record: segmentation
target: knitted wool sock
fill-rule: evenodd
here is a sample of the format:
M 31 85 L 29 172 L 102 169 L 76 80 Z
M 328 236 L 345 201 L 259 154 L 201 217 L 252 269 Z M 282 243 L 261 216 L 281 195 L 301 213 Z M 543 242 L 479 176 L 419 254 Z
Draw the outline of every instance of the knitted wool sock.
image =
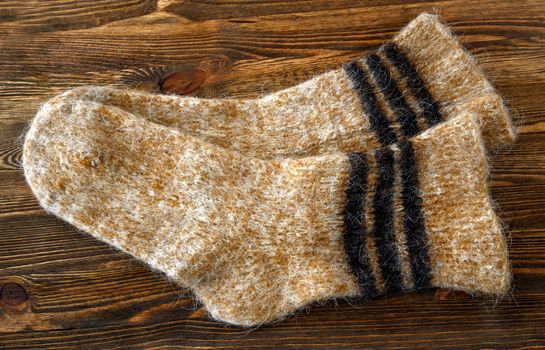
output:
M 472 114 L 464 113 L 423 133 L 409 141 L 366 153 L 335 154 L 297 159 L 273 160 L 252 159 L 118 109 L 91 102 L 69 102 L 46 103 L 34 119 L 24 144 L 23 162 L 26 178 L 36 196 L 47 211 L 162 271 L 182 285 L 191 287 L 213 317 L 226 322 L 246 326 L 259 324 L 280 318 L 316 300 L 353 296 L 373 297 L 379 294 L 424 289 L 432 286 L 496 295 L 506 294 L 511 281 L 505 241 L 488 194 L 487 179 L 487 162 L 477 120 Z
M 61 98 L 72 99 L 84 99 L 115 106 L 162 124 L 177 127 L 185 133 L 250 156 L 262 158 L 294 158 L 340 151 L 345 152 L 364 151 L 391 144 L 403 137 L 411 137 L 461 111 L 469 111 L 481 116 L 483 123 L 483 135 L 489 151 L 512 142 L 515 134 L 508 112 L 500 97 L 483 75 L 474 60 L 436 16 L 424 14 L 415 19 L 387 44 L 381 47 L 376 53 L 352 62 L 339 69 L 325 73 L 297 86 L 257 99 L 246 100 L 226 99 L 206 99 L 148 94 L 134 91 L 118 90 L 106 87 L 83 87 L 68 92 Z

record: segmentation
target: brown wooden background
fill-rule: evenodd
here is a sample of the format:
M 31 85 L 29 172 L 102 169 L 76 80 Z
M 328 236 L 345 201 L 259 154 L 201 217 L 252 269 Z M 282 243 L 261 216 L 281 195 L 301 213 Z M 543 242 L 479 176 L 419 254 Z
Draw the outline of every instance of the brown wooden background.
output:
M 252 348 L 530 348 L 545 347 L 545 1 L 403 1 L 397 0 L 279 1 L 84 0 L 31 1 L 27 0 L 0 0 L 0 289 L 0 349 L 81 349 Z M 367 304 L 330 303 L 312 308 L 276 325 L 250 330 L 228 327 L 208 319 L 204 312 L 182 291 L 141 264 L 44 213 L 26 185 L 19 167 L 21 136 L 42 101 L 66 89 L 85 84 L 105 84 L 137 86 L 154 90 L 162 77 L 178 70 L 186 72 L 168 85 L 183 93 L 205 82 L 194 94 L 209 97 L 251 97 L 289 86 L 376 47 L 422 11 L 439 12 L 477 58 L 523 123 L 518 144 L 494 161 L 493 195 L 509 228 L 516 287 L 510 300 L 496 302 L 430 293 L 386 297 Z

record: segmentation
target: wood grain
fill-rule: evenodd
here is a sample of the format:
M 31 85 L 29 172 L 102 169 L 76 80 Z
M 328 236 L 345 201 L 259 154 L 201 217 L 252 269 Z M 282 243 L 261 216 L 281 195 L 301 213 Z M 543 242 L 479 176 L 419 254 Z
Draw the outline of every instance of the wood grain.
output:
M 0 287 L 11 286 L 0 291 L 0 349 L 45 349 L 298 348 L 545 348 L 545 1 L 530 0 L 517 2 L 493 0 L 417 1 L 386 0 L 280 1 L 85 0 L 13 1 L 0 1 Z M 20 169 L 21 137 L 34 113 L 47 98 L 66 89 L 87 84 L 105 84 L 159 91 L 161 82 L 175 72 L 182 72 L 164 90 L 185 93 L 202 84 L 193 94 L 202 97 L 252 97 L 298 83 L 380 45 L 417 14 L 424 11 L 440 13 L 478 60 L 520 120 L 521 134 L 516 145 L 493 161 L 493 196 L 509 230 L 510 252 L 515 275 L 515 289 L 507 300 L 483 300 L 428 292 L 380 298 L 369 303 L 327 302 L 273 325 L 250 330 L 228 327 L 210 320 L 186 292 L 140 263 L 43 212 L 27 186 Z M 24 288 L 24 295 L 12 287 L 14 283 Z

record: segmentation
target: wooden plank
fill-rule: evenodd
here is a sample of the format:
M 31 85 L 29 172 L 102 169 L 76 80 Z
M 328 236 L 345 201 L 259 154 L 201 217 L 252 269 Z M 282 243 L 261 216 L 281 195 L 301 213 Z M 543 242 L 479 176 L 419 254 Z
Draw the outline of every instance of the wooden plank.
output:
M 22 1 L 4 0 L 1 5 L 0 21 L 9 28 L 15 28 L 29 32 L 55 31 L 97 27 L 110 22 L 144 15 L 155 10 L 157 0 L 87 0 L 82 1 L 70 0 L 66 1 L 61 0 L 45 1 L 34 0 Z
M 8 303 L 0 303 L 0 349 L 255 348 L 502 348 L 545 347 L 545 114 L 545 1 L 531 0 L 517 3 L 495 0 L 413 1 L 382 0 L 360 1 L 277 1 L 179 1 L 175 0 L 9 1 L 0 2 L 0 287 L 12 282 L 24 288 L 22 295 L 14 290 Z M 295 84 L 379 46 L 418 13 L 425 11 L 439 12 L 478 60 L 520 119 L 521 133 L 517 144 L 493 161 L 493 196 L 509 231 L 510 253 L 515 274 L 515 288 L 508 300 L 458 300 L 434 296 L 434 291 L 380 298 L 368 303 L 329 302 L 309 309 L 280 323 L 249 331 L 212 322 L 186 291 L 166 281 L 163 275 L 43 212 L 25 182 L 20 166 L 21 136 L 40 104 L 47 98 L 70 87 L 88 84 L 141 85 L 148 90 L 168 72 L 198 68 L 206 70 L 206 82 L 194 95 L 204 97 L 254 97 Z

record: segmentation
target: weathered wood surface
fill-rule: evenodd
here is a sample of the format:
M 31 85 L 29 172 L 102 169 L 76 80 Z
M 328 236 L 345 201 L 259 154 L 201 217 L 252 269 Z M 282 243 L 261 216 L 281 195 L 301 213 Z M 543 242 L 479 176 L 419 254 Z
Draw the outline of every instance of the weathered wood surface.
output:
M 174 0 L 20 1 L 0 1 L 0 288 L 0 349 L 71 349 L 248 348 L 431 348 L 545 348 L 545 1 L 403 1 L 399 0 L 275 1 L 188 1 Z M 510 230 L 510 250 L 515 276 L 515 288 L 509 301 L 471 299 L 425 293 L 395 296 L 353 305 L 341 301 L 313 307 L 283 322 L 251 331 L 228 327 L 208 319 L 187 294 L 141 264 L 44 213 L 26 185 L 19 166 L 21 135 L 42 101 L 66 89 L 85 84 L 131 85 L 150 90 L 159 90 L 158 82 L 173 72 L 184 71 L 166 90 L 187 91 L 204 79 L 204 85 L 193 94 L 208 97 L 251 97 L 295 84 L 377 46 L 422 11 L 439 12 L 472 52 L 522 121 L 521 134 L 516 145 L 493 162 L 494 178 L 493 195 Z

